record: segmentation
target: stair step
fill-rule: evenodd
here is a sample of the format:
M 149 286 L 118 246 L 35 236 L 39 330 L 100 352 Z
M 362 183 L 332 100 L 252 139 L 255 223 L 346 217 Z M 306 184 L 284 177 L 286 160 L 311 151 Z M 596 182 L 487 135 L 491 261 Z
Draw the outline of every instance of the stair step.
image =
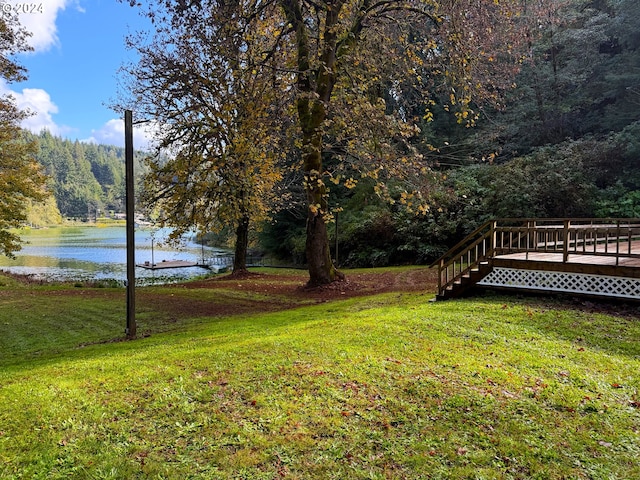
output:
M 491 265 L 489 261 L 484 261 L 477 264 L 464 273 L 460 275 L 450 284 L 445 289 L 441 294 L 436 296 L 436 300 L 444 300 L 459 296 L 470 287 L 474 285 L 483 278 L 491 271 Z

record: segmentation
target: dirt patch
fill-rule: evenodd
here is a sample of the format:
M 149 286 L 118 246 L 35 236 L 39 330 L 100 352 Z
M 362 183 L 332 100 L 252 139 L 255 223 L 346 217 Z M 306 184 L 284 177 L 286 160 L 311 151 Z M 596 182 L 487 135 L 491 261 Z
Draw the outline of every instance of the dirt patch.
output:
M 434 292 L 437 285 L 437 273 L 435 269 L 429 269 L 425 267 L 416 269 L 366 273 L 348 273 L 344 279 L 324 286 L 308 288 L 306 284 L 308 277 L 307 273 L 301 270 L 299 274 L 278 275 L 272 274 L 250 273 L 239 278 L 229 275 L 183 284 L 187 288 L 231 288 L 246 291 L 253 291 L 257 293 L 268 293 L 276 295 L 313 298 L 326 301 L 334 299 L 397 291 L 425 291 Z
M 250 272 L 239 277 L 230 275 L 176 285 L 171 288 L 183 288 L 189 290 L 206 290 L 203 296 L 200 291 L 197 300 L 186 295 L 171 296 L 156 290 L 140 289 L 137 295 L 137 304 L 142 307 L 146 305 L 155 310 L 170 312 L 174 315 L 203 316 L 219 316 L 254 313 L 280 310 L 306 304 L 321 303 L 335 300 L 395 291 L 412 292 L 434 292 L 437 284 L 436 271 L 425 268 L 407 270 L 403 269 L 381 273 L 349 273 L 344 280 L 320 287 L 310 288 L 305 287 L 308 278 L 307 273 L 301 270 L 299 274 L 266 274 Z M 235 291 L 243 295 L 234 295 Z

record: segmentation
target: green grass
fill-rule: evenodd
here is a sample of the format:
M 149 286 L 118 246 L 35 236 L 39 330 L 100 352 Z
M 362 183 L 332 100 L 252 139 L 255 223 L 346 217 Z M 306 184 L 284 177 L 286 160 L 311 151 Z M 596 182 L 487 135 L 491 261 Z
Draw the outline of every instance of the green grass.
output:
M 640 479 L 640 377 L 640 324 L 633 318 L 570 309 L 557 302 L 500 297 L 429 303 L 431 295 L 387 294 L 256 315 L 182 318 L 173 332 L 163 319 L 158 325 L 166 331 L 135 341 L 78 346 L 120 335 L 125 299 L 118 290 L 86 290 L 87 299 L 66 295 L 59 288 L 6 286 L 0 288 L 0 342 L 0 478 L 86 479 L 177 478 L 275 478 L 592 479 Z M 154 288 L 154 293 L 215 301 L 212 292 L 174 288 Z M 154 315 L 162 318 L 163 312 L 146 305 L 143 317 L 151 329 Z

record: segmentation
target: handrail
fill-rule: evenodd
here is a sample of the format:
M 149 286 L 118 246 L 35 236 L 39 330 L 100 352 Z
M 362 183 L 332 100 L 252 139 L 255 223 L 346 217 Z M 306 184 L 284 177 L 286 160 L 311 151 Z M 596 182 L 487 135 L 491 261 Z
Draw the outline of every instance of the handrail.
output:
M 442 295 L 447 288 L 475 268 L 485 259 L 490 258 L 493 254 L 495 235 L 495 221 L 488 221 L 483 224 L 434 263 L 439 265 L 438 286 L 438 294 Z
M 488 261 L 495 256 L 516 253 L 525 253 L 528 260 L 530 253 L 552 253 L 561 254 L 563 263 L 569 262 L 569 255 L 586 255 L 615 257 L 618 266 L 621 258 L 640 258 L 640 254 L 632 251 L 632 241 L 640 241 L 640 219 L 636 218 L 537 218 L 505 218 L 485 222 L 429 266 L 439 265 L 438 294 L 443 295 L 446 289 L 466 275 L 472 270 L 478 268 L 481 262 Z
M 471 233 L 466 236 L 466 237 L 453 247 L 451 248 L 440 257 L 430 264 L 428 268 L 432 268 L 433 266 L 438 265 L 441 261 L 454 256 L 456 251 L 460 249 L 466 245 L 471 238 L 475 237 L 486 228 L 493 222 L 493 220 L 489 220 L 484 223 Z

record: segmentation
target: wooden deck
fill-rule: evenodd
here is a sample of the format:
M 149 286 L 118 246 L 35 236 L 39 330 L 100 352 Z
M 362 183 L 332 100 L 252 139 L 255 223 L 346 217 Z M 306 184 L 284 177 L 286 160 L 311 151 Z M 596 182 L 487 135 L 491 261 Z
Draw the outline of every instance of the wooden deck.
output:
M 151 263 L 138 264 L 137 267 L 146 268 L 144 269 L 154 270 L 174 268 L 198 267 L 202 267 L 204 266 L 195 262 L 181 261 L 161 261 L 163 262 L 155 263 L 151 264 Z
M 522 262 L 526 262 L 530 269 L 540 268 L 548 269 L 550 263 L 556 268 L 560 265 L 564 265 L 563 269 L 568 271 L 599 274 L 625 274 L 625 276 L 640 277 L 640 241 L 631 241 L 631 246 L 629 250 L 630 256 L 622 255 L 613 255 L 608 253 L 615 252 L 617 247 L 616 242 L 612 242 L 597 245 L 595 254 L 569 253 L 565 262 L 563 253 L 534 251 L 497 255 L 493 258 L 493 265 L 507 267 L 523 267 Z
M 474 287 L 497 287 L 507 289 L 522 289 L 569 292 L 581 294 L 618 297 L 640 300 L 640 219 L 503 219 L 486 223 L 433 264 L 439 267 L 438 299 L 452 298 Z

